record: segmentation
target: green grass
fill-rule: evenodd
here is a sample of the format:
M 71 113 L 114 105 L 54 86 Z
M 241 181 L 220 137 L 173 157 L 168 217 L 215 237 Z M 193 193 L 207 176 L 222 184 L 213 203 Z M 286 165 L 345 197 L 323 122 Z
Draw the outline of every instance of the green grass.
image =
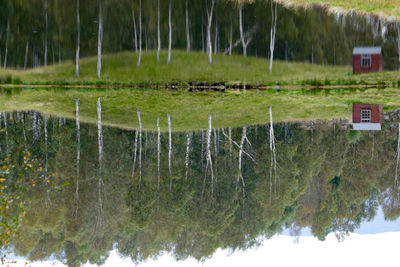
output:
M 316 3 L 321 4 L 327 4 L 334 7 L 338 7 L 344 10 L 353 10 L 370 13 L 371 12 L 390 17 L 393 16 L 397 17 L 400 16 L 400 0 L 278 0 L 278 2 L 299 4 L 303 5 Z
M 268 63 L 266 59 L 246 58 L 242 56 L 228 56 L 218 55 L 213 57 L 214 61 L 212 65 L 208 64 L 207 56 L 203 53 L 195 52 L 187 53 L 183 51 L 173 51 L 171 65 L 166 64 L 167 53 L 162 50 L 160 63 L 156 61 L 156 55 L 153 51 L 144 53 L 141 68 L 136 66 L 137 54 L 130 52 L 106 55 L 103 58 L 103 66 L 102 75 L 99 80 L 96 75 L 96 57 L 81 59 L 79 79 L 74 77 L 75 67 L 71 61 L 67 61 L 60 65 L 50 66 L 27 71 L 9 70 L 0 70 L 0 82 L 17 84 L 22 83 L 31 85 L 35 84 L 70 85 L 78 84 L 82 85 L 115 84 L 123 85 L 156 84 L 163 85 L 175 82 L 181 84 L 185 84 L 192 81 L 201 82 L 224 82 L 228 84 L 273 85 L 323 85 L 368 84 L 378 84 L 383 82 L 396 85 L 400 77 L 399 72 L 389 72 L 359 75 L 353 75 L 351 67 L 347 66 L 332 66 L 312 65 L 308 63 L 288 63 L 280 61 L 275 62 L 272 76 L 268 71 Z
M 257 90 L 247 91 L 229 90 L 224 93 L 211 92 L 191 93 L 183 90 L 173 91 L 169 90 L 121 89 L 31 89 L 20 90 L 15 88 L 4 89 L 0 97 L 0 111 L 37 110 L 51 115 L 74 118 L 75 98 L 80 98 L 80 112 L 81 122 L 96 123 L 96 102 L 98 97 L 102 98 L 103 116 L 104 124 L 112 126 L 130 129 L 139 127 L 136 112 L 141 111 L 144 129 L 155 130 L 157 117 L 161 118 L 161 127 L 163 131 L 167 131 L 167 114 L 171 114 L 173 131 L 197 130 L 207 128 L 208 115 L 213 113 L 213 127 L 236 127 L 253 124 L 264 124 L 269 120 L 268 107 L 273 105 L 274 121 L 285 121 L 332 118 L 351 118 L 351 103 L 359 102 L 383 104 L 386 111 L 400 108 L 400 89 L 343 90 L 325 90 L 313 93 L 309 91 L 289 90 L 280 91 L 274 90 Z

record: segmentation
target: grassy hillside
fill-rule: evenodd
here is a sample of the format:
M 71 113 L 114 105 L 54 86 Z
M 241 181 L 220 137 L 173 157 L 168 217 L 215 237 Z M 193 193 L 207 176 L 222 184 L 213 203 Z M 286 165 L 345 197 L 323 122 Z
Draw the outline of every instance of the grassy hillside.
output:
M 278 0 L 279 2 L 286 3 L 299 4 L 303 5 L 316 3 L 321 4 L 327 4 L 333 7 L 337 7 L 347 11 L 350 10 L 354 10 L 362 12 L 371 12 L 385 16 L 392 17 L 390 16 L 400 17 L 400 0 Z
M 183 51 L 174 51 L 172 55 L 172 62 L 169 66 L 166 62 L 167 53 L 163 51 L 161 55 L 161 61 L 157 63 L 155 52 L 144 52 L 141 68 L 136 66 L 137 54 L 130 52 L 124 52 L 116 54 L 105 55 L 103 59 L 103 70 L 100 80 L 96 75 L 96 57 L 81 59 L 81 74 L 79 78 L 74 78 L 75 68 L 72 61 L 67 61 L 60 65 L 50 66 L 27 71 L 7 70 L 0 70 L 0 81 L 30 84 L 81 84 L 85 85 L 94 84 L 137 84 L 141 83 L 164 84 L 173 82 L 184 83 L 193 81 L 214 82 L 224 82 L 231 84 L 272 85 L 333 84 L 378 84 L 383 81 L 397 84 L 400 77 L 399 72 L 388 72 L 376 74 L 353 75 L 350 66 L 332 66 L 312 65 L 308 63 L 288 63 L 280 61 L 275 62 L 272 76 L 268 71 L 268 63 L 266 59 L 246 58 L 239 56 L 226 56 L 220 55 L 214 56 L 213 64 L 209 65 L 205 54 L 197 52 L 187 53 Z
M 103 114 L 103 122 L 108 125 L 124 128 L 138 128 L 138 122 L 136 112 L 141 111 L 144 129 L 155 130 L 157 117 L 161 118 L 161 127 L 163 131 L 167 131 L 167 114 L 171 114 L 172 120 L 172 127 L 174 131 L 196 130 L 207 128 L 208 115 L 213 113 L 213 126 L 218 127 L 231 127 L 255 124 L 264 124 L 269 120 L 268 107 L 273 106 L 275 121 L 303 120 L 321 118 L 351 118 L 351 104 L 355 102 L 376 103 L 384 104 L 384 110 L 391 110 L 400 108 L 400 96 L 399 89 L 340 90 L 306 91 L 296 90 L 279 91 L 275 90 L 254 90 L 248 91 L 230 90 L 224 93 L 212 92 L 203 92 L 191 93 L 184 90 L 173 91 L 161 89 L 157 90 L 133 89 L 33 89 L 21 90 L 14 88 L 9 88 L 0 93 L 0 111 L 29 110 L 37 110 L 48 114 L 70 118 L 74 118 L 75 98 L 80 98 L 80 117 L 83 122 L 96 123 L 96 102 L 98 97 L 102 98 Z

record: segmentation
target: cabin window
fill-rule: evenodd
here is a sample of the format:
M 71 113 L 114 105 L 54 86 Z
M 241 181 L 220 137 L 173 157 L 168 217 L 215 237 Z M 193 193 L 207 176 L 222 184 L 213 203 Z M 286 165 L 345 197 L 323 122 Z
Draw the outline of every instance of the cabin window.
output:
M 371 55 L 362 55 L 361 66 L 363 68 L 371 68 Z
M 371 121 L 371 110 L 362 110 L 361 113 L 361 122 L 364 123 L 370 123 Z

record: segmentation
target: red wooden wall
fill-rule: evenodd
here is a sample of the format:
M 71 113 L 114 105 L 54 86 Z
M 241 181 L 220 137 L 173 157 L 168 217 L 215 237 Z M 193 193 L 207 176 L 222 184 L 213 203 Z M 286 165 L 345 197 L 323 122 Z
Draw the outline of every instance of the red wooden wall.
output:
M 371 123 L 383 123 L 383 107 L 382 105 L 374 104 L 353 104 L 353 123 L 361 123 L 361 110 L 363 110 L 367 109 L 371 110 Z
M 375 55 L 371 55 L 371 68 L 362 68 L 361 65 L 361 60 L 362 56 L 360 55 L 353 55 L 353 73 L 364 73 L 375 72 L 379 72 L 383 71 L 383 55 L 381 54 L 377 54 Z

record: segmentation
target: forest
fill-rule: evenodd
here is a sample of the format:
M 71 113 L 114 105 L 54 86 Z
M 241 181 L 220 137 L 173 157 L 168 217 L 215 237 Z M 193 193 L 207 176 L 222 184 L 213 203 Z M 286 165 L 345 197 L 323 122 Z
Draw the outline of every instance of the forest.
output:
M 152 50 L 157 51 L 168 50 L 168 62 L 171 61 L 171 50 L 201 51 L 208 54 L 212 62 L 212 54 L 236 54 L 245 56 L 333 65 L 351 65 L 353 46 L 383 46 L 385 54 L 385 69 L 398 69 L 399 41 L 399 24 L 374 15 L 368 16 L 353 12 L 345 13 L 333 13 L 328 11 L 326 7 L 314 5 L 309 8 L 289 8 L 267 0 L 246 1 L 212 0 L 117 0 L 87 0 L 83 1 L 51 0 L 5 0 L 0 3 L 0 64 L 5 68 L 24 69 L 57 64 L 66 60 L 73 60 L 73 64 L 79 65 L 79 58 L 116 53 L 123 51 L 136 51 L 141 55 L 141 51 Z M 99 77 L 101 70 L 101 59 L 96 67 Z M 141 57 L 137 61 L 123 64 L 140 65 Z M 79 76 L 79 66 L 75 74 Z
M 98 125 L 80 123 L 79 100 L 76 104 L 76 120 L 68 120 L 35 112 L 1 113 L 0 129 L 1 235 L 3 257 L 10 251 L 34 261 L 54 258 L 70 266 L 79 266 L 88 262 L 101 265 L 114 248 L 122 257 L 130 257 L 136 264 L 169 251 L 178 261 L 191 257 L 203 261 L 213 255 L 216 249 L 246 250 L 288 228 L 294 237 L 299 235 L 302 228 L 309 227 L 315 237 L 323 241 L 329 233 L 335 233 L 340 241 L 364 222 L 373 219 L 379 206 L 383 208 L 386 220 L 396 220 L 400 215 L 398 178 L 399 162 L 398 126 L 400 115 L 398 111 L 385 114 L 382 132 L 356 132 L 348 129 L 344 120 L 321 120 L 273 124 L 273 110 L 264 125 L 222 129 L 212 128 L 213 117 L 209 116 L 208 128 L 200 131 L 171 133 L 175 122 L 169 117 L 158 119 L 168 121 L 170 132 L 143 131 L 140 123 L 136 132 L 102 126 L 102 105 L 98 101 Z M 138 111 L 139 124 L 141 115 Z

